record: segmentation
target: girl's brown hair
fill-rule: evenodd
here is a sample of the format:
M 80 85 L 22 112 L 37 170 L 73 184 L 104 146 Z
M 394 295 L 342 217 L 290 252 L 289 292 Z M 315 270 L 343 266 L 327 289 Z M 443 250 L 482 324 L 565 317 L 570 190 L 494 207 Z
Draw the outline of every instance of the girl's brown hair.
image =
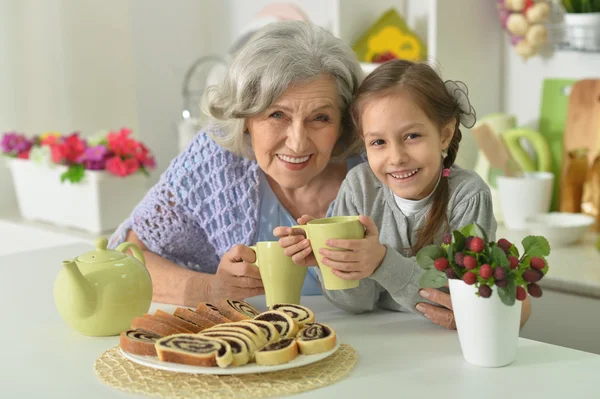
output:
M 458 102 L 447 92 L 445 84 L 432 67 L 425 63 L 416 63 L 404 60 L 393 60 L 383 64 L 365 78 L 355 95 L 351 110 L 351 114 L 355 130 L 359 136 L 363 137 L 361 116 L 367 101 L 389 95 L 398 90 L 406 91 L 411 98 L 440 129 L 449 123 L 455 121 L 454 133 L 447 150 L 447 155 L 443 161 L 443 168 L 449 168 L 454 164 L 462 136 L 460 129 L 460 108 Z M 432 205 L 423 228 L 419 231 L 416 244 L 411 247 L 414 255 L 423 247 L 433 243 L 434 239 L 441 232 L 449 232 L 449 222 L 447 216 L 447 209 L 449 198 L 449 186 L 447 178 L 442 177 L 432 197 Z

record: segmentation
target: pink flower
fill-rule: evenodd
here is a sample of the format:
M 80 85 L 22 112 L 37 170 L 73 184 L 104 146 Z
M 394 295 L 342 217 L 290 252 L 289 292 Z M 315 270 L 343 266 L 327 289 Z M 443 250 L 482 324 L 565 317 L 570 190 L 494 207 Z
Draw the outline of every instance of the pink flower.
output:
M 129 158 L 124 160 L 117 156 L 113 156 L 106 161 L 106 170 L 113 174 L 118 176 L 123 177 L 133 174 L 139 170 L 139 164 L 137 160 L 133 158 Z
M 18 156 L 23 152 L 28 152 L 33 145 L 32 141 L 28 140 L 23 134 L 12 132 L 3 134 L 3 136 L 0 145 L 2 152 L 14 156 Z

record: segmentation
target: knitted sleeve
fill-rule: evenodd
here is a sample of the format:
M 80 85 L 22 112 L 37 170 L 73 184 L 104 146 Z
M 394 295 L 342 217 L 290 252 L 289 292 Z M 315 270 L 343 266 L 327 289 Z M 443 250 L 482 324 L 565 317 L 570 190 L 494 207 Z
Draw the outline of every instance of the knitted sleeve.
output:
M 116 231 L 110 244 L 123 239 L 128 228 L 132 228 L 150 251 L 188 268 L 209 273 L 215 273 L 221 256 L 236 244 L 250 245 L 255 238 L 258 221 L 259 184 L 257 163 L 237 156 L 223 149 L 201 132 L 195 138 L 185 151 L 174 159 L 157 184 L 152 188 L 134 210 L 130 218 Z

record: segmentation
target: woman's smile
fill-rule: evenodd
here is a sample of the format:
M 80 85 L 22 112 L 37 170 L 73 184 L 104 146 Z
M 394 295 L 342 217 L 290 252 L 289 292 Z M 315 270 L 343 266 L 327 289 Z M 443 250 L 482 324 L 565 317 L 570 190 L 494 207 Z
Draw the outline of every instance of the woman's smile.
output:
M 300 170 L 305 168 L 309 164 L 312 157 L 312 154 L 300 157 L 281 154 L 277 154 L 277 157 L 286 168 L 290 170 Z

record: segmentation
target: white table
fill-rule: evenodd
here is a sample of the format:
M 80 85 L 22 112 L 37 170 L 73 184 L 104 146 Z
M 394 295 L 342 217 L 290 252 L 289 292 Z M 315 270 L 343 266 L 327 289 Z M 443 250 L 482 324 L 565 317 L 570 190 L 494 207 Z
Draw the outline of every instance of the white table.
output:
M 497 369 L 480 368 L 467 364 L 462 358 L 456 332 L 441 329 L 419 315 L 384 312 L 354 316 L 344 314 L 319 297 L 305 297 L 302 302 L 314 310 L 319 320 L 329 324 L 337 330 L 340 341 L 352 345 L 359 353 L 359 362 L 348 378 L 331 386 L 299 395 L 308 398 L 340 398 L 399 397 L 503 399 L 514 395 L 525 398 L 599 398 L 597 381 L 600 376 L 600 356 L 520 338 L 518 358 L 511 366 Z M 0 336 L 2 359 L 0 363 L 0 398 L 86 398 L 131 398 L 135 396 L 110 388 L 99 381 L 93 370 L 94 362 L 104 351 L 118 344 L 118 337 L 100 338 L 85 337 L 69 329 L 59 316 L 53 303 L 53 282 L 63 260 L 90 250 L 90 245 L 74 244 L 29 252 L 26 256 L 22 254 L 0 256 L 0 302 L 3 312 Z M 173 306 L 153 304 L 152 309 L 173 310 Z M 249 301 L 260 308 L 264 298 L 254 298 Z

